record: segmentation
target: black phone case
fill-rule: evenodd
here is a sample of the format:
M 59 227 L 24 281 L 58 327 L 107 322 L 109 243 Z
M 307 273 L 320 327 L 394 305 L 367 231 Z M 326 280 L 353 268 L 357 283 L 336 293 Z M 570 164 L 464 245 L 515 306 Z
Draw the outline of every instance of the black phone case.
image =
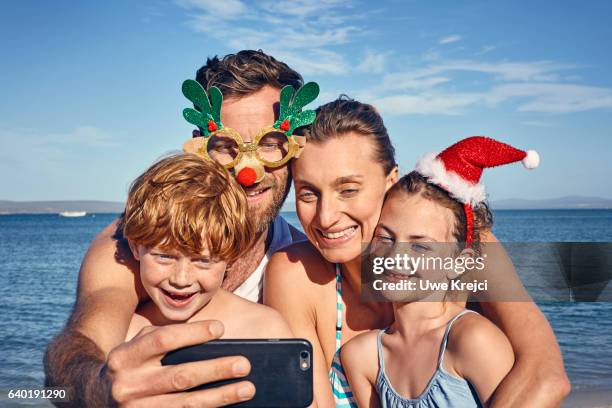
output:
M 313 388 L 312 347 L 309 341 L 304 339 L 228 339 L 213 341 L 199 345 L 187 347 L 170 352 L 161 361 L 162 365 L 173 365 L 188 362 L 212 359 L 226 356 L 241 355 L 249 359 L 251 363 L 251 373 L 245 378 L 224 380 L 198 386 L 189 391 L 200 390 L 244 380 L 250 380 L 256 387 L 256 394 L 253 399 L 231 406 L 242 407 L 265 408 L 282 407 L 307 407 L 313 402 Z M 308 368 L 300 367 L 304 360 L 304 352 L 308 353 Z

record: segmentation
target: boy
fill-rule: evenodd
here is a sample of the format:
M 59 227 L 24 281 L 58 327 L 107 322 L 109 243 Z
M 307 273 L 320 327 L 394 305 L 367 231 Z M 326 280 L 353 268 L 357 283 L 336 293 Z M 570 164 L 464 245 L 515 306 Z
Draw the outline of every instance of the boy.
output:
M 224 338 L 292 337 L 292 333 L 279 313 L 270 308 L 243 299 L 220 288 L 224 278 L 226 266 L 244 253 L 252 243 L 255 230 L 250 218 L 245 194 L 225 168 L 213 161 L 207 161 L 190 154 L 177 154 L 158 161 L 134 181 L 130 188 L 122 223 L 124 233 L 134 257 L 140 261 L 140 279 L 151 300 L 138 308 L 133 316 L 125 341 L 135 338 L 144 327 L 213 319 L 222 321 L 225 327 Z

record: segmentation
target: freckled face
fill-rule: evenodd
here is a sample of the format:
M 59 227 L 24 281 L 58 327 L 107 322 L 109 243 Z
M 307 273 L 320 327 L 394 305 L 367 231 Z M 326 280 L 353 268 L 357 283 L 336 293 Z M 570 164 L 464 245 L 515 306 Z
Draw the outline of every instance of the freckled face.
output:
M 148 248 L 141 245 L 132 248 L 135 258 L 140 261 L 140 275 L 143 286 L 164 317 L 171 321 L 186 321 L 206 305 L 221 286 L 226 268 L 226 262 L 212 259 L 206 250 L 201 256 L 188 256 L 175 251 L 168 251 L 157 248 Z
M 307 143 L 299 159 L 293 161 L 292 168 L 296 197 L 296 208 L 299 219 L 309 240 L 329 262 L 344 263 L 360 257 L 362 242 L 370 242 L 380 214 L 385 193 L 395 180 L 395 172 L 386 175 L 382 164 L 376 161 L 374 156 L 375 144 L 366 136 L 351 132 L 321 143 Z

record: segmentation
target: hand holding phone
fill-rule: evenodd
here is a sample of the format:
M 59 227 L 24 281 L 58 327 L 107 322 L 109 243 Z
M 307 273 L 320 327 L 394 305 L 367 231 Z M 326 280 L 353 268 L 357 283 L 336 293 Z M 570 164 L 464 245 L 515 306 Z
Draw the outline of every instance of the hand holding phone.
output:
M 193 388 L 189 391 L 202 390 L 233 383 L 242 380 L 249 380 L 255 385 L 256 393 L 253 399 L 234 405 L 241 407 L 265 408 L 280 407 L 307 407 L 313 402 L 313 385 L 312 346 L 306 339 L 225 339 L 211 341 L 203 344 L 187 347 L 169 352 L 161 361 L 163 365 L 169 365 L 206 360 L 229 356 L 244 356 L 251 362 L 251 371 L 249 375 L 240 379 L 231 379 L 213 382 Z

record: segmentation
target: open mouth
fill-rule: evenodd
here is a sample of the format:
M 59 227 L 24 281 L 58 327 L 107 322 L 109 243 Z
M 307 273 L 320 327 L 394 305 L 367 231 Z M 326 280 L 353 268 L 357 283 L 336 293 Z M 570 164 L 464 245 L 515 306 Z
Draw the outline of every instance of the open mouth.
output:
M 171 305 L 179 306 L 183 306 L 190 302 L 191 300 L 197 292 L 183 293 L 172 292 L 162 289 L 161 290 L 165 297 Z

